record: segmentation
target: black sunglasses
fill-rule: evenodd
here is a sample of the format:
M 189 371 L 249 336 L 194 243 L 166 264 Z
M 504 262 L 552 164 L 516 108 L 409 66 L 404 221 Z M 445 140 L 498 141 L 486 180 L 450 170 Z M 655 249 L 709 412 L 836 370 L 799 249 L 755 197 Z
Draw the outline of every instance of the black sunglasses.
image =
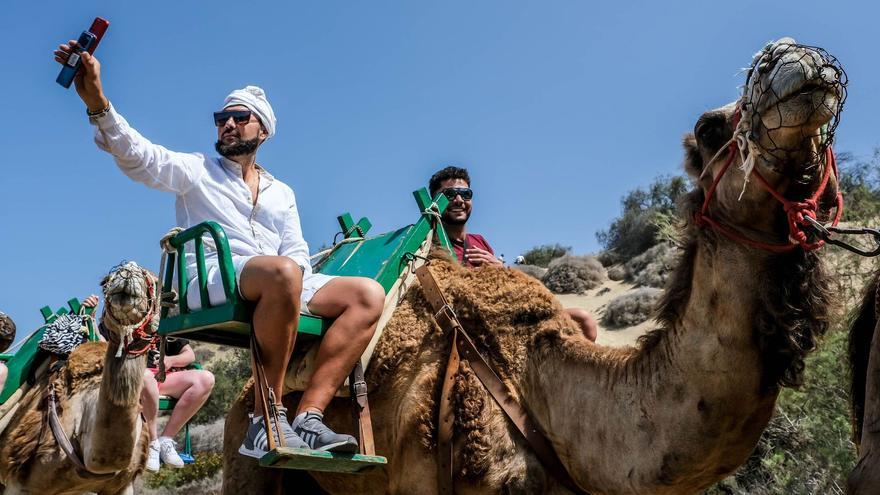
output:
M 450 201 L 454 200 L 456 196 L 460 195 L 463 200 L 468 200 L 472 199 L 473 195 L 472 189 L 468 188 L 446 188 L 441 191 Z
M 230 118 L 232 118 L 237 125 L 249 123 L 252 112 L 249 110 L 230 110 L 228 111 L 222 111 L 214 112 L 214 119 L 216 127 L 223 127 Z

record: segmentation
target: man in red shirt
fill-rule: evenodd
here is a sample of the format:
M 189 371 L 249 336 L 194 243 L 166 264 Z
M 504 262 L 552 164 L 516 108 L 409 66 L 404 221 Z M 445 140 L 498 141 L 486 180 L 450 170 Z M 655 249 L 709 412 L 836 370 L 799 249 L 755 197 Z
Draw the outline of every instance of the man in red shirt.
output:
M 470 178 L 467 169 L 449 166 L 435 173 L 429 181 L 429 190 L 432 198 L 442 192 L 449 200 L 449 204 L 442 216 L 442 223 L 459 260 L 463 265 L 469 268 L 484 266 L 503 267 L 503 262 L 494 256 L 494 251 L 484 237 L 478 234 L 467 233 L 466 224 L 472 212 L 473 191 L 470 187 Z M 585 310 L 578 308 L 566 308 L 566 311 L 580 327 L 587 338 L 594 342 L 597 336 L 597 326 L 593 317 Z

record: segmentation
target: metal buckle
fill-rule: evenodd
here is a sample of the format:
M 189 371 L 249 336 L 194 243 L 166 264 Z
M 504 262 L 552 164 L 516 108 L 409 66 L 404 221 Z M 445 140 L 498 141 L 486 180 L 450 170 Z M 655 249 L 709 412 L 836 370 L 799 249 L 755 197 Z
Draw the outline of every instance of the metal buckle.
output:
M 367 396 L 368 392 L 367 390 L 367 386 L 365 381 L 356 381 L 352 386 L 354 393 L 356 397 L 360 397 Z
M 457 317 L 453 309 L 447 304 L 446 304 L 438 310 L 433 316 L 440 326 L 444 328 L 444 331 L 447 327 L 452 328 L 457 326 Z M 441 319 L 446 321 L 447 325 L 443 325 L 441 322 Z

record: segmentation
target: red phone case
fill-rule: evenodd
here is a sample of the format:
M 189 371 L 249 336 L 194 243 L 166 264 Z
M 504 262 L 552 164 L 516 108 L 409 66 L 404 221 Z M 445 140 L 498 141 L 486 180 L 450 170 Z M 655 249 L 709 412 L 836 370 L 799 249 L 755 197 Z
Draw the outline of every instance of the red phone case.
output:
M 88 31 L 95 35 L 96 40 L 89 49 L 88 52 L 92 55 L 101 40 L 109 25 L 108 21 L 100 17 L 96 17 Z

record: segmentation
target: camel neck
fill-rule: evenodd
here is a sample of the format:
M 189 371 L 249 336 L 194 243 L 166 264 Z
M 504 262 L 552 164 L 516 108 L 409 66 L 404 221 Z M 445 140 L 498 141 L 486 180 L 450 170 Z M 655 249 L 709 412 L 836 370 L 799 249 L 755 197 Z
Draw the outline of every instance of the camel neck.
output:
M 113 472 L 126 468 L 131 462 L 132 453 L 143 428 L 139 412 L 140 397 L 143 386 L 143 375 L 146 368 L 146 356 L 131 358 L 115 358 L 115 347 L 110 345 L 105 356 L 104 365 L 95 413 L 89 422 L 84 415 L 83 436 L 83 460 L 90 471 L 97 473 Z
M 619 479 L 619 466 L 629 466 L 633 493 L 667 493 L 664 487 L 656 485 L 658 469 L 665 473 L 660 478 L 675 479 L 678 492 L 698 491 L 718 475 L 705 469 L 709 459 L 725 459 L 732 470 L 748 457 L 772 413 L 777 391 L 762 390 L 763 360 L 754 338 L 758 285 L 773 282 L 759 276 L 768 255 L 737 247 L 718 251 L 699 245 L 690 262 L 690 293 L 681 302 L 678 316 L 669 326 L 642 339 L 638 348 L 609 348 L 591 344 L 577 334 L 556 337 L 556 342 L 544 346 L 539 339 L 531 351 L 520 390 L 542 430 L 553 432 L 554 446 L 572 477 L 595 492 L 612 491 Z M 615 456 L 601 458 L 600 453 L 619 452 Z

